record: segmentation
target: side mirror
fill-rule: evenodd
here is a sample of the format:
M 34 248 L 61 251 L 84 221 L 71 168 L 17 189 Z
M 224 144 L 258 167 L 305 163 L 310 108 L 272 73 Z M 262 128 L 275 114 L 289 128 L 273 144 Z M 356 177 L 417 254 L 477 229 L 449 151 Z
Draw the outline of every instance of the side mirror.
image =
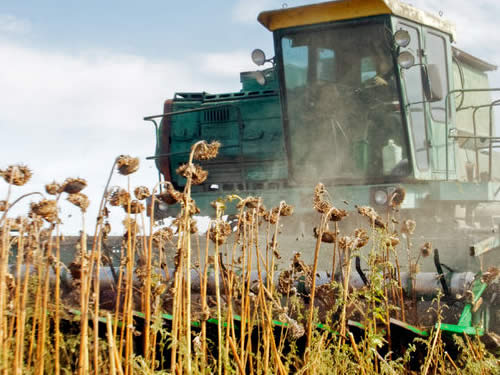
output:
M 265 53 L 260 49 L 256 49 L 252 51 L 251 56 L 252 60 L 256 65 L 260 66 L 264 64 L 267 60 L 266 59 Z
M 435 102 L 439 101 L 443 99 L 443 89 L 442 82 L 437 64 L 431 64 L 425 65 L 425 64 L 421 66 L 421 73 L 423 89 L 425 94 L 426 100 L 429 102 Z

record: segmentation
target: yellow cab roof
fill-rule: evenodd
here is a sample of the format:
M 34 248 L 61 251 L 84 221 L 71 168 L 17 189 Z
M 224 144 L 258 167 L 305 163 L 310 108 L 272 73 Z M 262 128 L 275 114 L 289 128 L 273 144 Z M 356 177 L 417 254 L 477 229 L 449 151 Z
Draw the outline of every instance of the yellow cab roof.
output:
M 303 6 L 261 12 L 258 17 L 259 22 L 271 31 L 291 27 L 317 24 L 327 22 L 354 19 L 371 16 L 390 14 L 398 16 L 442 31 L 450 35 L 455 41 L 455 28 L 454 24 L 435 15 L 428 13 L 396 0 L 338 0 Z

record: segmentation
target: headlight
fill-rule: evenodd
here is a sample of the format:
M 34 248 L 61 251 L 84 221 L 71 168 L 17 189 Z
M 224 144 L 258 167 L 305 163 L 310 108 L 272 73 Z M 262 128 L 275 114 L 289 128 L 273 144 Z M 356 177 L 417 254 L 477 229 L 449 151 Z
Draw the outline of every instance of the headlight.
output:
M 415 59 L 413 55 L 409 52 L 407 51 L 402 51 L 397 58 L 397 61 L 399 65 L 405 69 L 408 69 L 412 67 L 415 63 Z
M 388 196 L 385 190 L 377 190 L 374 194 L 374 200 L 377 205 L 383 205 L 387 204 Z
M 398 30 L 394 35 L 394 40 L 396 44 L 397 45 L 401 47 L 407 47 L 409 44 L 411 40 L 409 32 L 405 30 L 401 29 L 402 30 Z

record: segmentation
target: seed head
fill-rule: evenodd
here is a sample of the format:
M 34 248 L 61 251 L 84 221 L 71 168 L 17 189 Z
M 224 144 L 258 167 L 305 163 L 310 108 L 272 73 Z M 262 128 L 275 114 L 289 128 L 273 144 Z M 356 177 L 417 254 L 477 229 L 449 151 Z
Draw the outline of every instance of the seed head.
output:
M 332 207 L 330 211 L 331 212 L 330 216 L 330 220 L 335 222 L 336 221 L 341 221 L 344 217 L 348 216 L 348 215 L 347 211 L 343 209 L 339 209 L 334 207 Z
M 489 267 L 487 271 L 482 274 L 481 278 L 481 282 L 488 284 L 492 283 L 493 282 L 499 277 L 500 273 L 500 269 L 496 267 L 492 266 L 490 267 Z
M 241 201 L 237 204 L 237 208 L 241 208 L 244 206 L 248 208 L 256 208 L 260 206 L 262 206 L 262 198 L 258 197 L 248 196 L 248 197 Z
M 397 236 L 396 234 L 392 234 L 385 239 L 385 243 L 387 247 L 393 247 L 397 246 L 400 242 L 400 240 Z
M 359 214 L 366 217 L 370 220 L 371 225 L 381 229 L 386 229 L 387 225 L 372 207 L 366 206 L 356 206 L 357 209 Z
M 326 192 L 326 190 L 324 184 L 320 183 L 318 183 L 315 188 L 313 198 L 313 207 L 320 213 L 326 213 L 330 211 L 332 207 L 332 206 L 328 201 L 324 200 L 323 196 Z
M 54 181 L 52 183 L 48 184 L 45 185 L 45 189 L 48 194 L 53 195 L 57 195 L 61 190 L 61 185 Z
M 279 216 L 292 216 L 294 207 L 285 203 L 286 202 L 282 201 L 279 206 L 275 207 L 269 211 L 267 211 L 263 212 L 263 216 L 264 220 L 269 222 L 272 224 L 276 224 Z
M 315 188 L 313 198 L 313 206 L 318 212 L 323 214 L 330 213 L 330 221 L 340 221 L 348 215 L 347 211 L 343 209 L 339 209 L 333 206 L 329 201 L 324 198 L 324 196 L 327 192 L 326 188 L 322 183 L 318 183 Z
M 0 212 L 6 211 L 8 207 L 8 202 L 4 200 L 0 200 Z
M 404 188 L 400 186 L 401 187 L 397 187 L 391 195 L 389 200 L 389 204 L 393 209 L 397 209 L 400 207 L 404 200 L 406 195 L 406 192 Z
M 57 202 L 54 200 L 47 200 L 45 199 L 37 203 L 31 203 L 31 212 L 41 217 L 50 223 L 58 222 L 57 207 Z
M 148 198 L 151 194 L 149 190 L 146 186 L 139 186 L 134 190 L 134 194 L 135 196 L 138 200 L 142 200 Z
M 401 231 L 401 232 L 406 234 L 411 235 L 413 234 L 416 228 L 416 222 L 413 220 L 407 219 L 409 220 L 405 220 L 402 226 Z
M 79 193 L 70 194 L 67 199 L 70 202 L 81 209 L 82 212 L 86 212 L 87 208 L 88 208 L 90 203 L 88 198 L 85 194 L 78 192 Z
M 111 192 L 109 200 L 110 205 L 115 206 L 122 206 L 127 205 L 130 200 L 130 195 L 125 189 L 121 189 L 117 188 Z
M 290 216 L 292 215 L 294 210 L 294 206 L 286 204 L 287 203 L 283 201 L 280 203 L 279 212 L 280 216 Z
M 191 220 L 190 225 L 190 233 L 193 234 L 194 234 L 198 232 L 197 222 L 195 220 Z
M 327 230 L 322 231 L 321 242 L 328 243 L 334 243 L 336 238 L 336 236 L 335 232 Z M 313 228 L 313 233 L 315 238 L 318 238 L 319 234 L 319 229 L 316 227 Z
M 355 242 L 356 244 L 356 240 L 354 237 L 350 236 L 340 236 L 339 239 L 338 245 L 339 243 L 339 248 L 345 250 L 354 248 Z
M 192 146 L 192 150 L 196 145 L 195 151 L 193 157 L 198 160 L 208 160 L 213 159 L 217 156 L 219 148 L 221 145 L 218 141 L 214 141 L 209 144 L 208 145 L 206 141 L 201 141 L 203 142 Z
M 116 163 L 118 170 L 119 173 L 123 175 L 129 175 L 135 172 L 139 169 L 139 158 L 132 157 L 128 155 L 120 155 L 117 159 Z
M 165 243 L 172 241 L 172 240 L 174 236 L 172 229 L 166 227 L 161 229 L 154 232 L 152 237 L 153 245 L 157 247 L 165 247 Z
M 133 214 L 137 214 L 141 213 L 144 209 L 145 208 L 144 205 L 137 200 L 132 200 L 130 203 L 130 213 Z M 126 213 L 127 211 L 128 213 L 128 204 L 125 204 L 122 206 Z
M 427 257 L 431 254 L 432 250 L 432 244 L 429 242 L 425 242 L 420 249 L 421 256 L 425 258 L 426 257 Z
M 201 212 L 199 208 L 198 206 L 197 208 L 196 202 L 191 198 L 189 198 L 189 210 L 188 214 L 191 215 L 195 215 L 200 213 Z M 183 202 L 182 200 L 181 205 L 184 210 L 186 208 L 185 205 L 184 201 Z
M 202 169 L 201 166 L 194 164 L 191 165 L 187 164 L 182 164 L 175 172 L 185 178 L 191 177 L 192 184 L 197 185 L 202 184 L 206 180 L 208 176 L 208 172 Z
M 167 204 L 172 205 L 182 201 L 184 196 L 184 194 L 176 190 L 175 189 L 171 184 L 168 184 L 166 190 L 156 197 L 158 198 L 158 199 Z
M 14 185 L 18 186 L 22 186 L 28 182 L 32 175 L 32 173 L 28 167 L 24 165 L 13 165 L 8 167 L 4 172 L 0 170 L 0 174 L 8 184 L 12 183 Z
M 87 186 L 87 182 L 84 179 L 80 178 L 67 178 L 63 184 L 61 188 L 62 190 L 63 191 L 69 194 L 74 194 L 78 193 L 82 190 Z
M 224 244 L 231 233 L 232 231 L 231 226 L 226 222 L 219 221 L 217 222 L 213 222 L 209 230 L 209 238 L 215 243 L 219 245 L 220 245 Z
M 363 229 L 359 228 L 355 230 L 354 235 L 354 242 L 353 244 L 355 248 L 361 248 L 367 244 L 369 240 L 369 237 L 366 231 Z

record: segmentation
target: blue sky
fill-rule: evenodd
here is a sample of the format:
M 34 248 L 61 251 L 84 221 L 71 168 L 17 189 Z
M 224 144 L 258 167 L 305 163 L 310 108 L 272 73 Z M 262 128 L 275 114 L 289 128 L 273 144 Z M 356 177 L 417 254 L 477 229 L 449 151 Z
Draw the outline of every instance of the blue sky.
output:
M 283 1 L 272 0 L 151 1 L 1 0 L 0 5 L 0 125 L 2 140 L 0 169 L 14 163 L 25 163 L 34 170 L 34 177 L 28 187 L 15 189 L 14 197 L 26 191 L 43 190 L 43 185 L 55 179 L 61 181 L 68 177 L 84 177 L 90 182 L 87 193 L 93 203 L 88 216 L 93 218 L 110 166 L 118 154 L 129 154 L 141 157 L 141 171 L 132 177 L 132 185 L 154 185 L 157 175 L 153 163 L 144 159 L 154 152 L 154 138 L 152 126 L 142 121 L 143 116 L 162 112 L 162 102 L 176 91 L 200 91 L 219 92 L 239 90 L 239 71 L 256 68 L 250 61 L 250 51 L 258 46 L 272 57 L 272 35 L 255 20 L 259 11 L 282 7 Z M 412 0 L 412 5 L 437 13 L 441 11 L 457 24 L 458 46 L 494 64 L 500 64 L 500 35 L 497 31 L 500 8 L 498 0 L 445 0 L 438 2 L 431 0 Z M 78 212 L 65 202 L 63 219 L 67 232 L 79 227 Z M 116 176 L 112 185 L 126 185 L 125 177 Z M 494 86 L 500 87 L 500 73 L 491 75 Z M 301 5 L 312 1 L 286 1 L 288 6 Z M 0 197 L 6 193 L 5 184 L 0 183 Z

